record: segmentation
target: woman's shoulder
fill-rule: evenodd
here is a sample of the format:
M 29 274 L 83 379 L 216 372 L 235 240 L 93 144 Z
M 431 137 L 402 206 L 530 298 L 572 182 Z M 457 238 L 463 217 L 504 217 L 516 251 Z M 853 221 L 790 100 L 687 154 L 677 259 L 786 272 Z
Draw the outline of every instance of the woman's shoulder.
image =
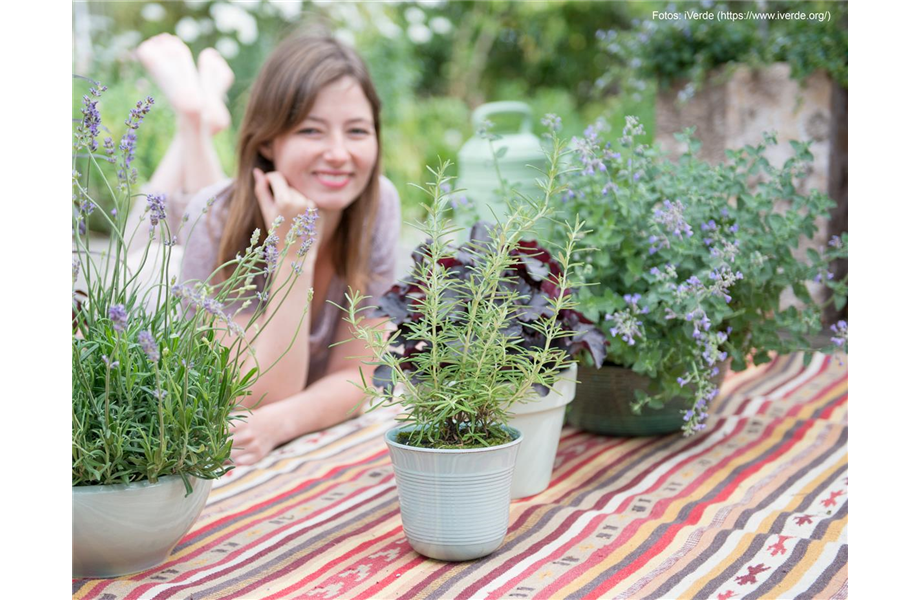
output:
M 189 201 L 187 211 L 192 219 L 197 216 L 196 212 L 200 214 L 204 213 L 206 208 L 210 209 L 213 205 L 223 208 L 227 201 L 233 186 L 234 180 L 231 178 L 227 178 L 206 187 L 193 194 Z
M 389 212 L 396 211 L 398 212 L 400 208 L 399 203 L 399 193 L 392 181 L 391 181 L 382 175 L 380 177 L 380 209 Z
M 182 220 L 187 221 L 183 227 L 184 235 L 180 235 L 180 243 L 184 244 L 194 237 L 201 237 L 203 231 L 207 231 L 211 237 L 222 235 L 224 221 L 226 217 L 227 201 L 231 192 L 234 180 L 227 178 L 191 194 L 185 207 L 185 215 Z
M 399 194 L 394 184 L 382 174 L 379 178 L 379 202 L 377 212 L 377 223 L 390 228 L 396 222 L 397 228 L 401 217 L 401 206 Z
M 205 188 L 194 194 L 187 205 L 186 213 L 188 219 L 183 228 L 184 235 L 180 236 L 180 242 L 184 248 L 181 271 L 183 280 L 204 280 L 212 271 L 216 264 L 219 245 L 226 219 L 227 202 L 233 183 L 233 179 L 227 179 Z
M 370 250 L 370 260 L 371 270 L 376 272 L 388 269 L 393 257 L 399 235 L 402 222 L 400 197 L 392 181 L 380 175 L 379 184 L 379 199 L 372 230 Z
M 379 179 L 379 199 L 373 226 L 374 238 L 388 240 L 398 234 L 401 223 L 401 204 L 399 195 L 395 186 L 390 180 L 381 175 Z M 384 245 L 389 245 L 388 241 Z

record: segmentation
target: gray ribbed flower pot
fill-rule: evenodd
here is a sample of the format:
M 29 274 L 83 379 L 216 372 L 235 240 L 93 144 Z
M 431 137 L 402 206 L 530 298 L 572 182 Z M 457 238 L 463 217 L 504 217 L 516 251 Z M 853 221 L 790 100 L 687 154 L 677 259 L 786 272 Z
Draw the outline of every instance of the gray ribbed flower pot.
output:
M 543 398 L 532 392 L 525 401 L 515 402 L 509 409 L 509 425 L 521 431 L 523 438 L 516 462 L 512 484 L 511 498 L 515 499 L 527 497 L 544 491 L 550 483 L 567 405 L 575 398 L 577 365 L 573 365 L 561 373 L 552 391 Z
M 418 448 L 398 443 L 395 436 L 405 427 L 397 427 L 387 432 L 386 439 L 394 469 L 404 532 L 411 545 L 418 553 L 431 558 L 448 561 L 464 561 L 483 557 L 497 550 L 505 538 L 509 522 L 511 484 L 515 462 L 522 435 L 515 429 L 508 427 L 515 440 L 500 446 L 459 450 Z
M 72 578 L 111 578 L 138 572 L 151 568 L 165 561 L 174 547 L 189 530 L 202 511 L 213 481 L 190 477 L 193 491 L 188 497 L 181 476 L 161 477 L 155 485 L 145 481 L 126 485 L 82 486 L 72 488 Z

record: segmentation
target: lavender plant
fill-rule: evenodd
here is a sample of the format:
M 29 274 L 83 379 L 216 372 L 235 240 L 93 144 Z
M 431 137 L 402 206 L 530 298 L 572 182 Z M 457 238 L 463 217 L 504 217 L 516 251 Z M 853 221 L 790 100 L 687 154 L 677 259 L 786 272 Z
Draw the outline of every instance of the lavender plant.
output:
M 76 123 L 72 177 L 73 205 L 72 486 L 126 483 L 180 475 L 191 492 L 188 476 L 214 480 L 230 469 L 230 423 L 245 416 L 235 410 L 257 377 L 274 365 L 257 365 L 243 372 L 243 365 L 259 335 L 258 330 L 276 314 L 266 309 L 275 296 L 286 297 L 314 240 L 315 212 L 309 211 L 296 219 L 282 242 L 279 238 L 280 217 L 266 234 L 254 230 L 247 249 L 204 281 L 180 281 L 170 270 L 170 258 L 182 228 L 192 219 L 186 213 L 177 232 L 169 231 L 164 197 L 135 192 L 137 174 L 132 166 L 138 130 L 155 102 L 151 97 L 137 103 L 125 121 L 126 131 L 117 145 L 109 136 L 98 142 L 101 132 L 98 103 L 106 87 L 95 84 L 83 101 L 82 116 Z M 90 196 L 91 183 L 109 191 L 115 208 L 104 216 L 112 231 L 105 253 L 91 252 L 85 222 L 99 204 Z M 148 238 L 138 265 L 129 263 L 128 250 L 135 235 Z M 294 244 L 299 244 L 292 269 L 278 269 L 278 259 Z M 134 200 L 147 203 L 140 221 L 129 222 L 129 209 Z M 229 265 L 233 273 L 222 281 L 216 275 Z M 140 275 L 149 270 L 156 273 L 149 282 Z M 81 274 L 86 289 L 75 289 Z M 202 216 L 196 214 L 189 235 Z M 236 320 L 244 310 L 249 318 Z
M 364 314 L 373 307 L 361 306 L 366 297 L 349 293 L 345 319 L 374 355 L 375 377 L 357 384 L 372 398 L 371 408 L 401 404 L 405 414 L 400 419 L 410 425 L 400 435 L 400 441 L 414 446 L 449 448 L 490 446 L 507 442 L 508 407 L 527 396 L 533 387 L 551 388 L 560 371 L 572 363 L 572 348 L 567 339 L 588 345 L 589 328 L 573 326 L 565 316 L 573 316 L 576 304 L 571 275 L 576 242 L 582 234 L 583 222 L 575 219 L 557 253 L 558 268 L 542 272 L 542 262 L 534 259 L 533 245 L 522 244 L 522 237 L 551 212 L 550 199 L 561 191 L 558 181 L 563 144 L 557 139 L 549 155 L 550 165 L 541 186 L 545 196 L 537 200 L 522 198 L 513 204 L 505 220 L 490 228 L 476 227 L 468 243 L 457 249 L 447 239 L 459 230 L 450 226 L 446 218 L 450 200 L 446 162 L 433 172 L 435 180 L 424 190 L 431 198 L 426 221 L 415 225 L 429 240 L 416 251 L 414 269 L 403 290 L 386 300 L 381 312 L 392 318 L 397 330 L 366 325 Z M 520 266 L 538 273 L 547 291 L 535 299 L 531 287 L 513 274 Z
M 635 117 L 628 117 L 621 136 L 615 143 L 604 138 L 610 127 L 601 119 L 572 141 L 575 154 L 571 172 L 562 178 L 570 190 L 560 198 L 560 216 L 579 215 L 594 226 L 583 242 L 600 250 L 588 256 L 576 275 L 599 285 L 580 288 L 579 301 L 588 317 L 604 321 L 609 341 L 606 362 L 629 368 L 654 380 L 649 393 L 639 393 L 632 409 L 659 408 L 674 396 L 687 398 L 684 431 L 687 435 L 704 428 L 709 402 L 719 393 L 714 379 L 729 359 L 733 370 L 769 360 L 769 354 L 804 350 L 808 361 L 813 353 L 807 337 L 820 331 L 822 302 L 846 303 L 847 281 L 833 281 L 829 266 L 833 260 L 847 255 L 847 236 L 835 237 L 821 250 L 808 249 L 805 260 L 793 254 L 802 237 L 812 238 L 817 231 L 816 218 L 828 215 L 833 201 L 816 190 L 804 195 L 796 190 L 796 181 L 805 174 L 812 158 L 807 145 L 794 142 L 795 156 L 777 169 L 763 155 L 776 138 L 766 134 L 761 145 L 728 152 L 725 163 L 712 166 L 694 156 L 700 146 L 689 130 L 677 136 L 689 149 L 676 163 L 664 159 L 656 149 L 636 142 L 644 129 Z M 847 324 L 835 323 L 833 343 L 819 350 L 826 353 L 847 348 Z M 805 284 L 822 281 L 831 294 L 826 301 L 815 300 Z M 780 295 L 790 288 L 803 306 L 781 306 Z M 561 239 L 564 233 L 557 228 L 552 236 Z

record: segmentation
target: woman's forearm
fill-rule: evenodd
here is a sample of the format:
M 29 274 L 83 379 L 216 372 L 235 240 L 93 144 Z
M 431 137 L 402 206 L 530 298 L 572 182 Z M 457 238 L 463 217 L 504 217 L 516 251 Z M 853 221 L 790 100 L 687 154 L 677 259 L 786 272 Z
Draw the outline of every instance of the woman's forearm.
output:
M 362 413 L 365 401 L 365 393 L 350 381 L 361 382 L 358 370 L 344 369 L 326 375 L 312 384 L 308 388 L 285 399 L 265 406 L 256 410 L 263 411 L 274 420 L 277 433 L 276 444 L 284 443 L 302 435 L 330 427 Z
M 244 406 L 251 407 L 261 400 L 263 404 L 273 403 L 289 397 L 303 390 L 308 376 L 310 324 L 309 310 L 315 258 L 307 255 L 301 274 L 293 284 L 285 299 L 285 290 L 275 293 L 264 315 L 260 320 L 263 324 L 253 344 L 261 373 L 251 389 L 252 394 L 241 401 Z M 292 257 L 282 257 L 279 261 L 277 283 L 283 282 L 290 272 Z M 250 355 L 244 364 L 244 372 L 257 365 Z

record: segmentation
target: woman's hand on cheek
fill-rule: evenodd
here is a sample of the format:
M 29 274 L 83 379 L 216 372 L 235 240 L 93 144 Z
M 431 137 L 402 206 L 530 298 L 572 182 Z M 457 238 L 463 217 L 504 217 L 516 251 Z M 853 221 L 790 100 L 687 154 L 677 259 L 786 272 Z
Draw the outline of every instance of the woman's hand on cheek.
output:
M 285 224 L 281 231 L 287 231 L 296 216 L 302 215 L 309 209 L 316 208 L 315 203 L 290 186 L 283 175 L 276 171 L 266 173 L 256 167 L 253 171 L 255 182 L 255 193 L 262 215 L 267 227 L 271 227 L 271 225 L 278 216 L 283 216 Z M 317 239 L 319 236 L 321 218 L 317 223 Z
M 252 465 L 258 462 L 282 442 L 276 438 L 278 428 L 271 416 L 270 412 L 263 409 L 257 409 L 248 414 L 245 421 L 237 420 L 233 422 L 231 433 L 232 441 L 231 458 L 236 465 Z

